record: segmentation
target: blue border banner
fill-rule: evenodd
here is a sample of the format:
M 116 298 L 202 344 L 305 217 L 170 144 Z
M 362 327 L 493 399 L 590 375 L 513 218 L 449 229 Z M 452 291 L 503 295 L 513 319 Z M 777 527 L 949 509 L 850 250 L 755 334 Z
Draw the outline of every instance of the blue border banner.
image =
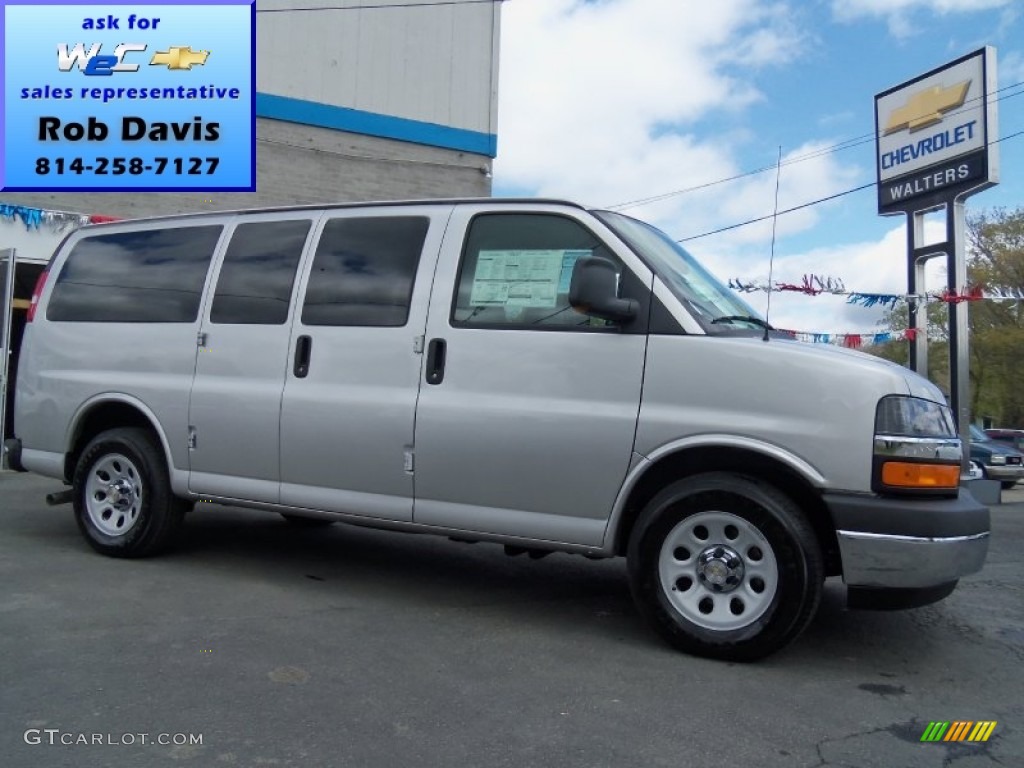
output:
M 52 1 L 0 0 L 0 39 L 4 44 L 0 63 L 0 189 L 11 191 L 205 191 L 254 191 L 256 187 L 256 137 L 255 0 L 58 0 Z
M 264 93 L 256 93 L 256 113 L 258 117 L 285 121 L 392 139 L 496 157 L 497 136 L 492 134 L 320 103 Z

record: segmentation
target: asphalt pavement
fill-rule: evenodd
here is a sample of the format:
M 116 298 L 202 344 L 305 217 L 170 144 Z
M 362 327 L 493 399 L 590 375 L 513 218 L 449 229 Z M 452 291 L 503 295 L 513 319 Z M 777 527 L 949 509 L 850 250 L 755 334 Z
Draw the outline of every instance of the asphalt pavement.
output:
M 49 479 L 6 472 L 0 474 L 0 762 L 6 768 L 172 766 L 405 766 L 449 768 L 480 766 L 594 766 L 909 768 L 1024 766 L 1024 491 L 1010 491 L 993 511 L 993 534 L 987 565 L 941 603 L 907 612 L 846 611 L 842 584 L 830 579 L 818 618 L 796 644 L 760 663 L 734 664 L 692 658 L 669 649 L 642 624 L 630 601 L 623 560 L 597 561 L 559 553 L 540 560 L 506 556 L 500 547 L 335 525 L 325 529 L 299 529 L 273 515 L 203 504 L 191 516 L 178 550 L 152 560 L 120 561 L 95 554 L 78 534 L 69 506 L 47 507 L 43 495 L 61 487 Z M 986 742 L 920 742 L 931 721 L 996 721 Z

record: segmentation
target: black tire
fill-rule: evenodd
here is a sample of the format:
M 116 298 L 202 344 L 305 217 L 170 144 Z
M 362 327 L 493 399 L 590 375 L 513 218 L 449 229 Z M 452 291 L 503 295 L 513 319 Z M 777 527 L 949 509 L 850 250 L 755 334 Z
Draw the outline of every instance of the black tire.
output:
M 793 500 L 760 480 L 724 472 L 702 474 L 675 482 L 653 498 L 640 514 L 628 544 L 628 571 L 634 600 L 646 620 L 671 645 L 690 654 L 724 660 L 751 661 L 770 655 L 795 640 L 811 621 L 820 601 L 825 574 L 820 545 L 811 526 Z
M 282 517 L 289 523 L 297 527 L 306 528 L 320 528 L 332 525 L 336 521 L 319 518 L 305 517 L 303 516 L 281 513 Z
M 1014 488 L 1018 482 L 1015 480 L 1009 480 L 1007 481 L 1001 481 L 1001 485 L 1002 489 L 1007 490 Z
M 117 428 L 100 433 L 85 447 L 76 464 L 73 480 L 73 509 L 78 527 L 90 545 L 98 552 L 112 557 L 137 558 L 158 554 L 172 544 L 180 528 L 187 504 L 171 493 L 166 462 L 160 445 L 149 431 L 138 428 Z

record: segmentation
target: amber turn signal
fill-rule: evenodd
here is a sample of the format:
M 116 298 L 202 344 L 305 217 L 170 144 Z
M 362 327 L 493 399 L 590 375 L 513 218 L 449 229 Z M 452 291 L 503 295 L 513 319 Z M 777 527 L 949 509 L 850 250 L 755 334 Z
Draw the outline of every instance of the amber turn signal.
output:
M 885 462 L 882 467 L 881 477 L 884 484 L 892 487 L 911 488 L 954 488 L 959 485 L 960 477 L 960 465 L 926 464 L 903 462 Z

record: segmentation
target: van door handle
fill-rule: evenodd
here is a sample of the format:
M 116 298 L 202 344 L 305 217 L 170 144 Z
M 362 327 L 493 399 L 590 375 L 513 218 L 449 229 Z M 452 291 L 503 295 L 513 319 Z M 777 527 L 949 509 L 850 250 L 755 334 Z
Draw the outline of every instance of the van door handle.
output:
M 443 380 L 446 360 L 446 340 L 435 338 L 429 342 L 426 369 L 426 379 L 427 383 L 434 385 L 440 384 Z
M 297 340 L 293 370 L 294 374 L 297 378 L 303 378 L 307 376 L 310 362 L 312 341 L 311 336 L 307 335 L 302 335 Z

